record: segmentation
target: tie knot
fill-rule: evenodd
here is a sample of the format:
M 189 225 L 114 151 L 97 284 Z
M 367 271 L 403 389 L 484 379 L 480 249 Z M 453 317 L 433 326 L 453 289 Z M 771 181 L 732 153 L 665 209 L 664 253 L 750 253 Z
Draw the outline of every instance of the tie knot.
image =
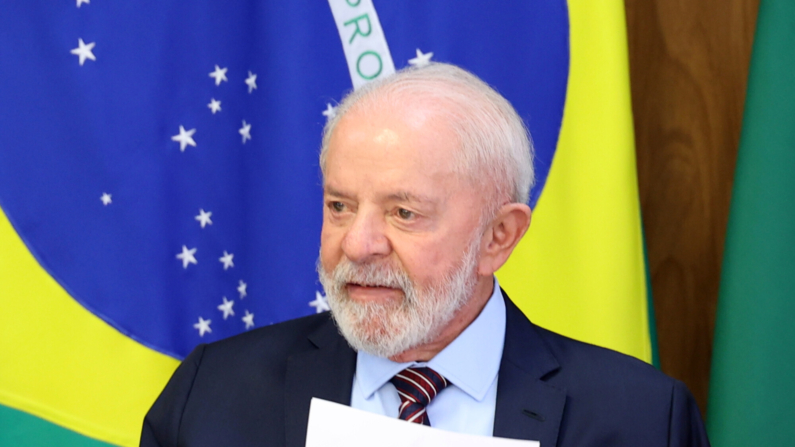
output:
M 436 395 L 449 385 L 448 381 L 441 375 L 432 369 L 427 367 L 406 368 L 391 379 L 391 383 L 395 386 L 401 399 L 399 418 L 405 420 L 430 426 L 425 408 Z

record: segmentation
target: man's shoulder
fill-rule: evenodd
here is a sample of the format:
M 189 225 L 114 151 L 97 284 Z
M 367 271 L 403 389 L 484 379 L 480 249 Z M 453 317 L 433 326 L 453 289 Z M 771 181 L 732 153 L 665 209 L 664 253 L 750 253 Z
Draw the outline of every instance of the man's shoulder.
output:
M 666 375 L 648 363 L 616 351 L 575 340 L 532 324 L 526 319 L 525 330 L 521 332 L 529 338 L 535 338 L 534 347 L 542 353 L 530 357 L 549 365 L 538 379 L 565 397 L 558 445 L 581 445 L 580 440 L 590 436 L 623 440 L 615 445 L 709 445 L 706 437 L 698 408 L 687 387 L 681 382 Z
M 324 312 L 290 320 L 262 327 L 221 340 L 197 347 L 196 351 L 200 351 L 201 364 L 211 363 L 228 366 L 234 364 L 240 367 L 253 366 L 252 363 L 261 364 L 267 364 L 286 360 L 290 356 L 317 348 L 319 344 L 332 341 L 339 337 L 329 312 Z M 198 352 L 194 352 L 190 357 L 195 357 Z
M 571 338 L 532 323 L 516 305 L 509 299 L 506 300 L 510 335 L 511 348 L 513 357 L 527 356 L 545 364 L 542 370 L 546 382 L 566 389 L 571 392 L 593 388 L 610 389 L 616 387 L 625 390 L 636 386 L 640 389 L 669 389 L 677 382 L 649 364 L 634 357 L 606 348 Z M 524 351 L 526 345 L 535 353 Z
M 317 386 L 317 382 L 336 382 L 324 371 L 308 371 L 306 359 L 316 359 L 318 354 L 323 353 L 323 359 L 331 358 L 323 365 L 331 369 L 350 369 L 351 359 L 356 357 L 338 333 L 335 325 L 328 314 L 318 314 L 257 329 L 219 341 L 197 346 L 178 368 L 146 417 L 141 445 L 254 445 L 266 439 L 277 445 L 284 444 L 286 418 L 290 408 L 295 409 L 295 401 L 288 401 L 286 396 L 294 394 L 305 386 Z M 350 383 L 351 379 L 343 374 L 337 376 L 337 382 Z M 327 388 L 320 387 L 320 392 L 327 392 Z M 324 380 L 312 381 L 319 376 Z
M 648 391 L 656 389 L 662 392 L 670 392 L 671 388 L 677 385 L 677 381 L 663 373 L 649 363 L 611 349 L 576 340 L 541 327 L 535 326 L 536 331 L 553 354 L 560 364 L 560 370 L 550 376 L 550 382 L 558 382 L 565 381 L 567 388 L 573 391 L 580 387 L 599 387 L 605 389 L 619 387 L 624 390 L 635 388 Z M 588 380 L 567 380 L 567 379 L 587 377 Z

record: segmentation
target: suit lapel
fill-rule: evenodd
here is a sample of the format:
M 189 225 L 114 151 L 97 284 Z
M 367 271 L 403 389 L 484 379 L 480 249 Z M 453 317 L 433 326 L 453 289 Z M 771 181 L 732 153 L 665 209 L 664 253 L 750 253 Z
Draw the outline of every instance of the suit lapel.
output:
M 559 368 L 559 364 L 540 337 L 534 326 L 510 300 L 503 290 L 506 301 L 506 333 L 499 375 L 494 430 L 494 436 L 517 439 L 539 440 L 544 447 L 555 447 L 566 400 L 566 390 L 550 386 L 542 379 Z M 331 319 L 308 337 L 314 348 L 288 358 L 285 385 L 285 427 L 286 447 L 304 447 L 310 402 L 313 396 L 349 406 L 356 361 L 356 354 L 339 334 Z
M 561 367 L 541 338 L 534 326 L 510 300 L 503 290 L 506 300 L 506 331 L 505 342 L 499 375 L 495 417 L 494 436 L 517 439 L 538 440 L 545 447 L 554 447 L 557 443 L 558 433 L 566 400 L 566 390 L 548 385 L 543 378 Z
M 333 322 L 329 321 L 308 337 L 313 346 L 310 350 L 290 357 L 287 363 L 285 387 L 285 438 L 287 447 L 304 447 L 311 398 L 315 397 L 347 405 L 350 404 L 353 377 L 355 372 L 356 354 L 339 334 Z

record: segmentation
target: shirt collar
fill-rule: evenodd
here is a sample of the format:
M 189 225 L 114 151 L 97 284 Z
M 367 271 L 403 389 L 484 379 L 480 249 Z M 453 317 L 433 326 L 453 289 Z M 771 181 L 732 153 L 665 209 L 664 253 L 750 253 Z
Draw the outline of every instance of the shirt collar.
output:
M 367 400 L 397 373 L 410 366 L 428 366 L 441 374 L 453 384 L 478 401 L 482 401 L 497 376 L 502 355 L 506 322 L 505 305 L 498 282 L 495 276 L 493 293 L 477 318 L 452 342 L 427 363 L 412 362 L 406 363 L 397 363 L 382 357 L 377 357 L 361 351 L 357 354 L 356 381 L 361 388 L 362 394 Z

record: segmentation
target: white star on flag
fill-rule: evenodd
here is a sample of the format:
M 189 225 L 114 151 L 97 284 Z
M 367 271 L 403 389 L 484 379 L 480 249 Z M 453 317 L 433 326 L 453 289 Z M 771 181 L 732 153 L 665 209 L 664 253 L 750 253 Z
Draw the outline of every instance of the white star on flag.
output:
M 336 110 L 337 108 L 333 106 L 329 103 L 327 103 L 327 107 L 322 113 L 322 115 L 326 117 L 327 120 L 335 117 L 336 115 Z
M 188 249 L 184 244 L 182 247 L 182 252 L 176 255 L 176 258 L 182 260 L 184 269 L 187 269 L 188 265 L 192 263 L 193 264 L 197 264 L 197 261 L 194 255 L 198 248 Z
M 76 0 L 77 7 L 80 8 L 82 3 L 90 4 L 90 0 Z
M 325 311 L 329 311 L 330 309 L 326 298 L 318 291 L 316 291 L 316 299 L 308 303 L 311 307 L 315 307 L 317 313 L 321 313 Z
M 241 318 L 242 320 L 245 324 L 245 329 L 247 330 L 254 326 L 255 325 L 253 320 L 254 318 L 254 314 L 249 312 L 248 310 L 245 310 L 245 316 Z
M 200 337 L 204 337 L 202 336 L 207 332 L 211 333 L 212 331 L 210 327 L 211 321 L 212 320 L 205 320 L 201 317 L 199 317 L 199 321 L 192 326 L 199 331 L 199 332 Z
M 241 133 L 242 138 L 242 142 L 244 145 L 246 141 L 251 139 L 252 138 L 250 134 L 251 128 L 251 124 L 247 123 L 244 119 L 242 122 L 242 126 L 239 130 L 240 135 Z
M 416 49 L 416 57 L 409 60 L 409 64 L 416 67 L 422 67 L 426 66 L 430 64 L 430 60 L 434 54 L 433 52 L 425 53 L 421 53 L 420 49 Z
M 247 296 L 247 283 L 246 283 L 242 280 L 239 281 L 239 285 L 237 288 L 238 293 L 239 292 L 241 300 Z
M 234 301 L 230 301 L 225 297 L 223 297 L 223 304 L 216 307 L 223 313 L 223 319 L 226 320 L 230 315 L 235 316 L 233 309 Z
M 103 192 L 100 199 L 102 202 L 104 206 L 106 206 L 112 203 L 112 201 L 111 194 L 110 194 Z
M 223 263 L 224 265 L 224 270 L 226 270 L 231 267 L 234 267 L 233 259 L 234 255 L 225 251 L 223 256 L 219 258 L 219 261 Z
M 256 81 L 257 75 L 252 73 L 251 71 L 248 71 L 248 76 L 245 81 L 245 82 L 248 87 L 248 93 L 250 94 L 255 89 L 257 89 Z
M 185 148 L 189 146 L 196 147 L 196 143 L 193 139 L 193 134 L 196 133 L 196 129 L 187 130 L 183 127 L 179 125 L 179 134 L 175 135 L 171 137 L 171 141 L 175 141 L 179 143 L 179 148 L 180 152 L 185 152 Z
M 221 102 L 220 100 L 216 100 L 213 98 L 211 98 L 211 102 L 207 105 L 210 109 L 213 114 L 214 114 L 219 111 L 221 111 Z
M 196 143 L 192 137 L 196 131 L 196 129 L 191 129 L 186 131 L 184 127 L 180 124 L 179 130 L 179 134 L 171 137 L 172 141 L 179 142 L 181 152 L 184 152 L 186 147 L 189 145 L 195 147 L 196 147 Z
M 199 210 L 199 215 L 195 216 L 195 220 L 199 221 L 200 224 L 202 229 L 207 225 L 212 225 L 212 221 L 211 218 L 212 212 L 206 212 L 202 209 Z
M 209 74 L 209 76 L 214 78 L 216 86 L 220 85 L 222 81 L 228 81 L 226 76 L 227 68 L 221 68 L 217 65 L 215 65 L 215 70 Z
M 92 51 L 95 45 L 95 41 L 86 45 L 82 39 L 83 38 L 79 38 L 78 47 L 70 51 L 72 55 L 77 55 L 79 58 L 79 65 L 83 66 L 86 59 L 89 59 L 96 62 L 96 58 Z

